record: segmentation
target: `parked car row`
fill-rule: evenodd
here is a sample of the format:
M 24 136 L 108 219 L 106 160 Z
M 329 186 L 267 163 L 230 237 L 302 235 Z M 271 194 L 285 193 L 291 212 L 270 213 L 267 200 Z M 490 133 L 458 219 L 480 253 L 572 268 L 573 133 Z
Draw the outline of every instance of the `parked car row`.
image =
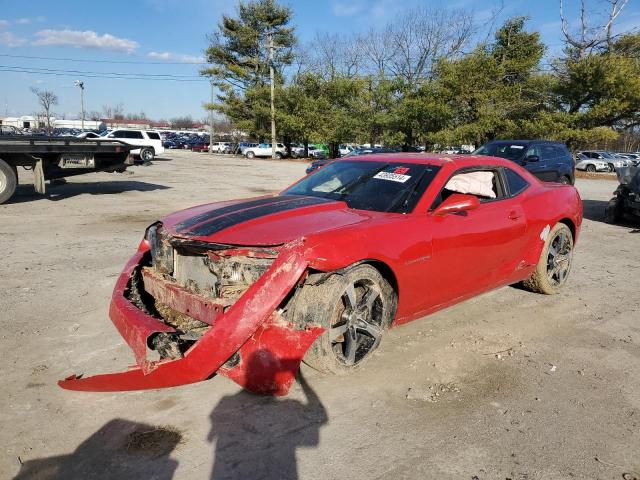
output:
M 594 150 L 592 151 L 582 151 L 577 153 L 576 158 L 576 169 L 591 172 L 614 172 L 615 169 L 630 166 L 636 166 L 640 164 L 640 154 L 636 153 L 619 153 L 606 151 Z

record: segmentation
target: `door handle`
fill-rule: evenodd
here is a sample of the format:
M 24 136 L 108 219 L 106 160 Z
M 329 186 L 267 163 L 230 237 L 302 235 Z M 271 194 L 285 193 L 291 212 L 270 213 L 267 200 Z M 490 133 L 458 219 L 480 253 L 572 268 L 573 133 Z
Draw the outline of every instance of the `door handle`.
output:
M 508 216 L 508 218 L 515 221 L 515 220 L 519 219 L 522 215 L 516 211 L 511 211 Z

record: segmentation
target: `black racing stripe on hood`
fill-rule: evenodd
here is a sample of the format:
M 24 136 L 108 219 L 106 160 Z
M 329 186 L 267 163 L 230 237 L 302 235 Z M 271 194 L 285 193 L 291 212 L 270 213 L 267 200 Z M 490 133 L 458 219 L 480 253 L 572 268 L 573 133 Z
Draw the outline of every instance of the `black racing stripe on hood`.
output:
M 185 233 L 186 236 L 208 236 L 241 223 L 254 220 L 261 217 L 294 209 L 326 203 L 333 202 L 333 200 L 317 197 L 293 197 L 292 201 L 274 203 L 241 211 L 216 218 L 209 222 L 204 223 Z
M 249 208 L 251 208 L 281 202 L 291 201 L 291 199 L 283 196 L 284 197 L 274 197 L 264 198 L 252 201 L 242 202 L 217 209 L 208 211 L 204 213 L 194 216 L 175 225 L 175 229 L 177 233 L 182 233 L 197 224 L 228 214 Z

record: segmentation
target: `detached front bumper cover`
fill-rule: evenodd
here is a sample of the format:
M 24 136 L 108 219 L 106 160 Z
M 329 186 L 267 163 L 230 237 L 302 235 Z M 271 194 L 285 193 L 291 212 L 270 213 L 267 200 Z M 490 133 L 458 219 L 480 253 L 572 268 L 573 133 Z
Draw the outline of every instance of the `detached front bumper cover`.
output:
M 133 351 L 138 364 L 127 371 L 86 377 L 74 375 L 58 382 L 61 387 L 69 390 L 102 392 L 153 389 L 189 384 L 205 380 L 217 373 L 227 376 L 249 390 L 264 394 L 286 395 L 293 381 L 305 352 L 324 329 L 312 326 L 301 329 L 285 322 L 275 310 L 299 280 L 307 267 L 300 243 L 284 247 L 268 271 L 243 294 L 226 312 L 219 315 L 205 334 L 189 348 L 181 359 L 149 362 L 146 357 L 148 337 L 157 332 L 175 332 L 173 328 L 138 309 L 125 298 L 124 293 L 134 271 L 148 249 L 144 241 L 135 256 L 131 259 L 116 283 L 110 310 L 110 318 Z M 240 361 L 232 367 L 224 363 L 238 352 Z

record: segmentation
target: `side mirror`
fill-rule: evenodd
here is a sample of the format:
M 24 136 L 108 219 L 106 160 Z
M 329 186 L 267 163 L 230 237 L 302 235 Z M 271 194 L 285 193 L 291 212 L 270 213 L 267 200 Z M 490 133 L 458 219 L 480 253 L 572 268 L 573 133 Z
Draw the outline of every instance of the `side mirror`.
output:
M 531 156 L 527 156 L 525 159 L 526 162 L 538 162 L 539 160 L 539 156 L 535 155 L 529 155 Z
M 476 196 L 467 194 L 452 194 L 437 207 L 433 210 L 433 215 L 442 217 L 447 215 L 470 211 L 479 208 L 480 202 Z

